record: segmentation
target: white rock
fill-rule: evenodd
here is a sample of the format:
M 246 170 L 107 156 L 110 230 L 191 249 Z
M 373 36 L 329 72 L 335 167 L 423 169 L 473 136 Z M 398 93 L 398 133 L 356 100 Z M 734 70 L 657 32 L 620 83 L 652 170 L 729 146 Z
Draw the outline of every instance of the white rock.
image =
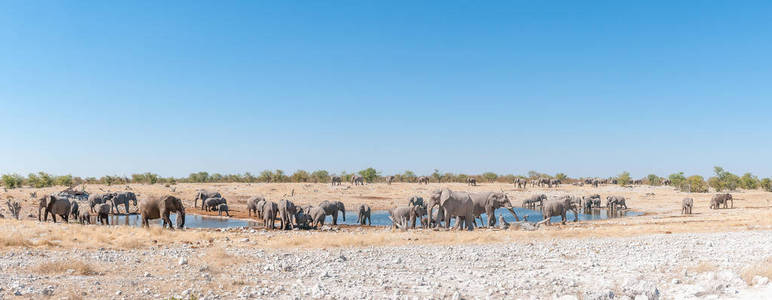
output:
M 754 276 L 752 280 L 752 285 L 755 287 L 761 287 L 766 285 L 769 283 L 769 279 L 768 277 L 758 276 Z
M 184 257 L 180 257 L 178 261 L 178 265 L 186 265 L 188 264 L 188 260 Z

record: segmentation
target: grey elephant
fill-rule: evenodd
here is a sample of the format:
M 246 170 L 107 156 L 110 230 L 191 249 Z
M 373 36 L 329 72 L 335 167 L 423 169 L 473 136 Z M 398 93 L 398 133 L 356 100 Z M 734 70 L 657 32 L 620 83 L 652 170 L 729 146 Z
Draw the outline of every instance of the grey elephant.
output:
M 618 208 L 621 208 L 628 209 L 625 198 L 620 196 L 607 196 L 607 206 L 606 204 L 607 209 L 614 210 Z
M 111 200 L 113 204 L 113 208 L 115 213 L 119 213 L 118 206 L 123 204 L 125 207 L 126 214 L 129 214 L 129 202 L 133 202 L 134 206 L 137 206 L 137 198 L 135 193 L 131 192 L 122 192 L 118 193 L 115 193 Z
M 721 194 L 716 194 L 712 196 L 710 203 L 710 208 L 712 209 L 716 209 L 720 208 L 720 205 L 723 204 L 724 208 L 728 208 L 728 201 L 732 201 L 731 207 L 733 208 L 733 197 L 731 194 L 727 193 L 719 193 Z
M 115 194 L 113 193 L 101 193 L 97 194 L 93 194 L 89 195 L 88 200 L 89 206 L 92 213 L 96 213 L 95 207 L 99 204 L 105 203 L 108 201 L 110 201 Z
M 204 202 L 204 210 L 207 211 L 212 211 L 216 210 L 219 205 L 222 204 L 227 204 L 227 199 L 220 197 L 209 197 L 211 198 L 207 198 Z
M 331 179 L 331 185 L 333 186 L 337 185 L 341 185 L 342 182 L 342 178 L 339 176 L 332 176 Z
M 325 211 L 322 207 L 313 207 L 310 211 L 310 217 L 312 221 L 312 226 L 317 227 L 315 228 L 320 228 L 325 225 L 324 224 L 326 216 L 327 215 Z
M 353 185 L 364 185 L 364 177 L 360 175 L 355 174 L 351 176 L 351 181 Z
M 570 197 L 564 197 L 559 199 L 550 200 L 544 203 L 542 212 L 544 219 L 536 224 L 548 223 L 546 224 L 551 226 L 551 217 L 556 216 L 561 216 L 561 223 L 565 225 L 567 219 L 566 215 L 568 210 L 573 211 L 575 217 L 574 222 L 578 221 L 578 213 L 576 207 L 574 206 Z
M 70 213 L 70 217 L 77 221 L 79 216 L 79 205 L 78 201 L 74 200 L 72 201 L 71 202 Z
M 441 226 L 442 222 L 446 221 L 445 220 L 444 216 L 444 212 L 442 209 L 432 210 L 431 216 L 427 221 L 427 225 L 432 228 Z M 427 214 L 428 216 L 428 211 Z
M 262 195 L 258 195 L 252 197 L 247 200 L 247 204 L 248 216 L 251 217 L 253 213 L 258 216 L 261 220 L 261 216 L 257 215 L 259 205 L 262 205 L 265 201 L 265 197 Z
M 42 222 L 44 218 L 44 212 L 46 215 L 46 219 L 47 217 L 46 207 L 47 205 L 47 196 L 45 196 L 38 199 L 38 220 Z
M 395 178 L 395 176 L 387 176 L 386 179 L 387 184 L 390 185 L 391 185 Z
M 282 199 L 278 205 L 278 210 L 280 218 L 281 229 L 287 229 L 288 226 L 290 230 L 294 228 L 293 222 L 297 225 L 296 215 L 298 211 L 298 207 L 290 200 Z
M 295 219 L 297 223 L 297 227 L 301 229 L 309 229 L 312 220 L 310 215 L 305 213 L 304 211 L 299 209 L 295 215 Z
M 109 214 L 111 211 L 111 204 L 107 203 L 104 203 L 97 205 L 96 209 L 97 219 L 96 223 L 100 223 L 103 225 L 109 225 Z
M 227 204 L 226 203 L 222 203 L 217 206 L 218 215 L 222 217 L 222 213 L 225 212 L 226 216 L 230 217 L 229 212 L 229 208 Z
M 409 227 L 413 227 L 414 223 L 416 219 L 416 209 L 420 206 L 401 206 L 389 210 L 389 218 L 392 222 L 392 229 L 400 228 L 405 229 Z
M 277 218 L 278 209 L 278 205 L 274 202 L 268 200 L 263 206 L 261 212 L 262 212 L 263 222 L 264 227 L 272 229 L 275 229 L 275 222 Z
M 686 198 L 682 199 L 682 209 L 681 214 L 692 214 L 693 202 L 694 202 L 692 198 Z
M 345 207 L 343 203 L 339 201 L 324 201 L 318 206 L 324 210 L 326 215 L 332 216 L 332 225 L 337 225 L 337 220 L 339 210 L 343 215 L 343 220 L 345 223 L 346 216 Z
M 438 206 L 444 210 L 445 228 L 449 229 L 451 217 L 456 217 L 456 223 L 455 228 L 460 230 L 462 223 L 466 226 L 467 230 L 473 230 L 474 215 L 473 213 L 474 205 L 469 194 L 465 192 L 456 192 L 446 188 L 434 190 L 431 194 L 427 211 L 427 212 L 431 212 L 434 206 Z
M 140 200 L 139 209 L 142 219 L 142 227 L 149 227 L 149 220 L 161 218 L 162 220 L 162 228 L 164 228 L 168 225 L 170 230 L 174 230 L 170 217 L 170 213 L 176 213 L 177 217 L 177 228 L 181 229 L 184 228 L 185 220 L 185 209 L 181 199 L 171 195 L 166 195 L 160 198 L 149 198 Z
M 523 200 L 522 205 L 522 207 L 527 208 L 535 209 L 537 206 L 540 207 L 544 204 L 543 203 L 547 198 L 548 197 L 544 194 L 536 194 L 538 195 L 533 195 Z
M 555 178 L 551 179 L 550 180 L 549 186 L 551 187 L 555 186 L 553 187 L 559 187 L 559 186 L 561 183 L 561 181 L 557 179 L 553 179 Z
M 466 180 L 468 186 L 475 186 L 477 185 L 477 181 L 476 178 L 472 177 L 468 177 Z
M 204 210 L 204 203 L 206 199 L 213 198 L 222 198 L 222 195 L 218 192 L 203 190 L 198 190 L 195 197 L 194 202 L 194 207 L 197 207 L 197 204 L 199 200 L 200 200 L 202 204 L 201 209 Z
M 48 214 L 51 214 L 52 219 L 55 224 L 56 222 L 56 215 L 61 216 L 65 223 L 68 222 L 71 209 L 71 204 L 69 200 L 65 198 L 52 195 L 47 195 L 49 196 L 45 196 L 45 211 L 43 221 L 47 221 Z
M 409 198 L 408 203 L 409 206 L 426 206 L 426 203 L 425 203 L 423 198 L 419 196 L 415 195 Z
M 482 212 L 486 214 L 487 218 L 486 222 L 483 223 L 484 227 L 490 226 L 494 226 L 496 222 L 495 211 L 496 209 L 504 207 L 514 216 L 516 221 L 520 221 L 513 208 L 510 200 L 506 194 L 502 192 L 484 192 L 480 193 L 469 193 L 474 205 L 473 213 L 476 218 L 481 217 Z
M 419 178 L 418 176 L 418 180 L 417 178 L 419 184 L 427 184 L 428 186 L 429 182 L 429 177 L 424 176 L 420 176 Z
M 367 224 L 368 226 L 371 225 L 371 208 L 366 204 L 361 204 L 359 207 L 358 214 L 358 218 L 357 223 L 361 225 L 363 225 Z
M 513 184 L 515 188 L 519 188 L 522 189 L 526 188 L 527 180 L 524 178 L 517 178 L 513 180 Z
M 80 224 L 91 224 L 91 215 L 88 209 L 81 209 L 79 212 L 78 218 L 77 218 Z

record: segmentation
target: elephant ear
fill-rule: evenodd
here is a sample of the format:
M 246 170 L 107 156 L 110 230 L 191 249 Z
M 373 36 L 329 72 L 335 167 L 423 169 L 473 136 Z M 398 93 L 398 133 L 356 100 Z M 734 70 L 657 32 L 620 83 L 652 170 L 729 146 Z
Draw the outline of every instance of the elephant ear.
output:
M 441 190 L 440 201 L 441 204 L 447 201 L 451 196 L 451 191 L 447 188 Z

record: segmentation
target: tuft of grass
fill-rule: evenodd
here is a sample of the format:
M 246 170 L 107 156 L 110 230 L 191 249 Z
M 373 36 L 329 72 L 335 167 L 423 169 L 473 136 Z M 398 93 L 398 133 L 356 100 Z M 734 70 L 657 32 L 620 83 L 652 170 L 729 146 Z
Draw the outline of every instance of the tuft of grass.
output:
M 688 267 L 687 270 L 691 272 L 698 273 L 702 273 L 706 272 L 715 271 L 718 269 L 716 265 L 710 262 L 704 261 L 703 261 L 698 264 L 697 265 Z
M 81 275 L 88 276 L 97 275 L 98 273 L 92 266 L 82 261 L 76 260 L 71 261 L 59 261 L 49 262 L 43 263 L 33 268 L 33 272 L 44 274 L 63 274 L 68 273 L 68 270 L 72 270 L 71 274 L 76 275 Z
M 0 235 L 0 247 L 28 247 L 32 246 L 32 242 L 31 242 L 21 234 L 17 232 L 14 232 L 7 235 Z
M 759 276 L 766 277 L 772 279 L 772 255 L 764 260 L 758 263 L 752 264 L 742 270 L 740 276 L 748 285 L 752 285 L 752 280 L 754 276 Z

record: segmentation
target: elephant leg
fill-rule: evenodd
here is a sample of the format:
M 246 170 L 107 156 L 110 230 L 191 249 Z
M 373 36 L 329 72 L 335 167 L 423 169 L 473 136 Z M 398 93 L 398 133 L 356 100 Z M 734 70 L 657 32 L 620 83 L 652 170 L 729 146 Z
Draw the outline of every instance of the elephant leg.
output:
M 338 212 L 336 209 L 336 211 L 332 213 L 332 225 L 337 225 L 337 222 Z

